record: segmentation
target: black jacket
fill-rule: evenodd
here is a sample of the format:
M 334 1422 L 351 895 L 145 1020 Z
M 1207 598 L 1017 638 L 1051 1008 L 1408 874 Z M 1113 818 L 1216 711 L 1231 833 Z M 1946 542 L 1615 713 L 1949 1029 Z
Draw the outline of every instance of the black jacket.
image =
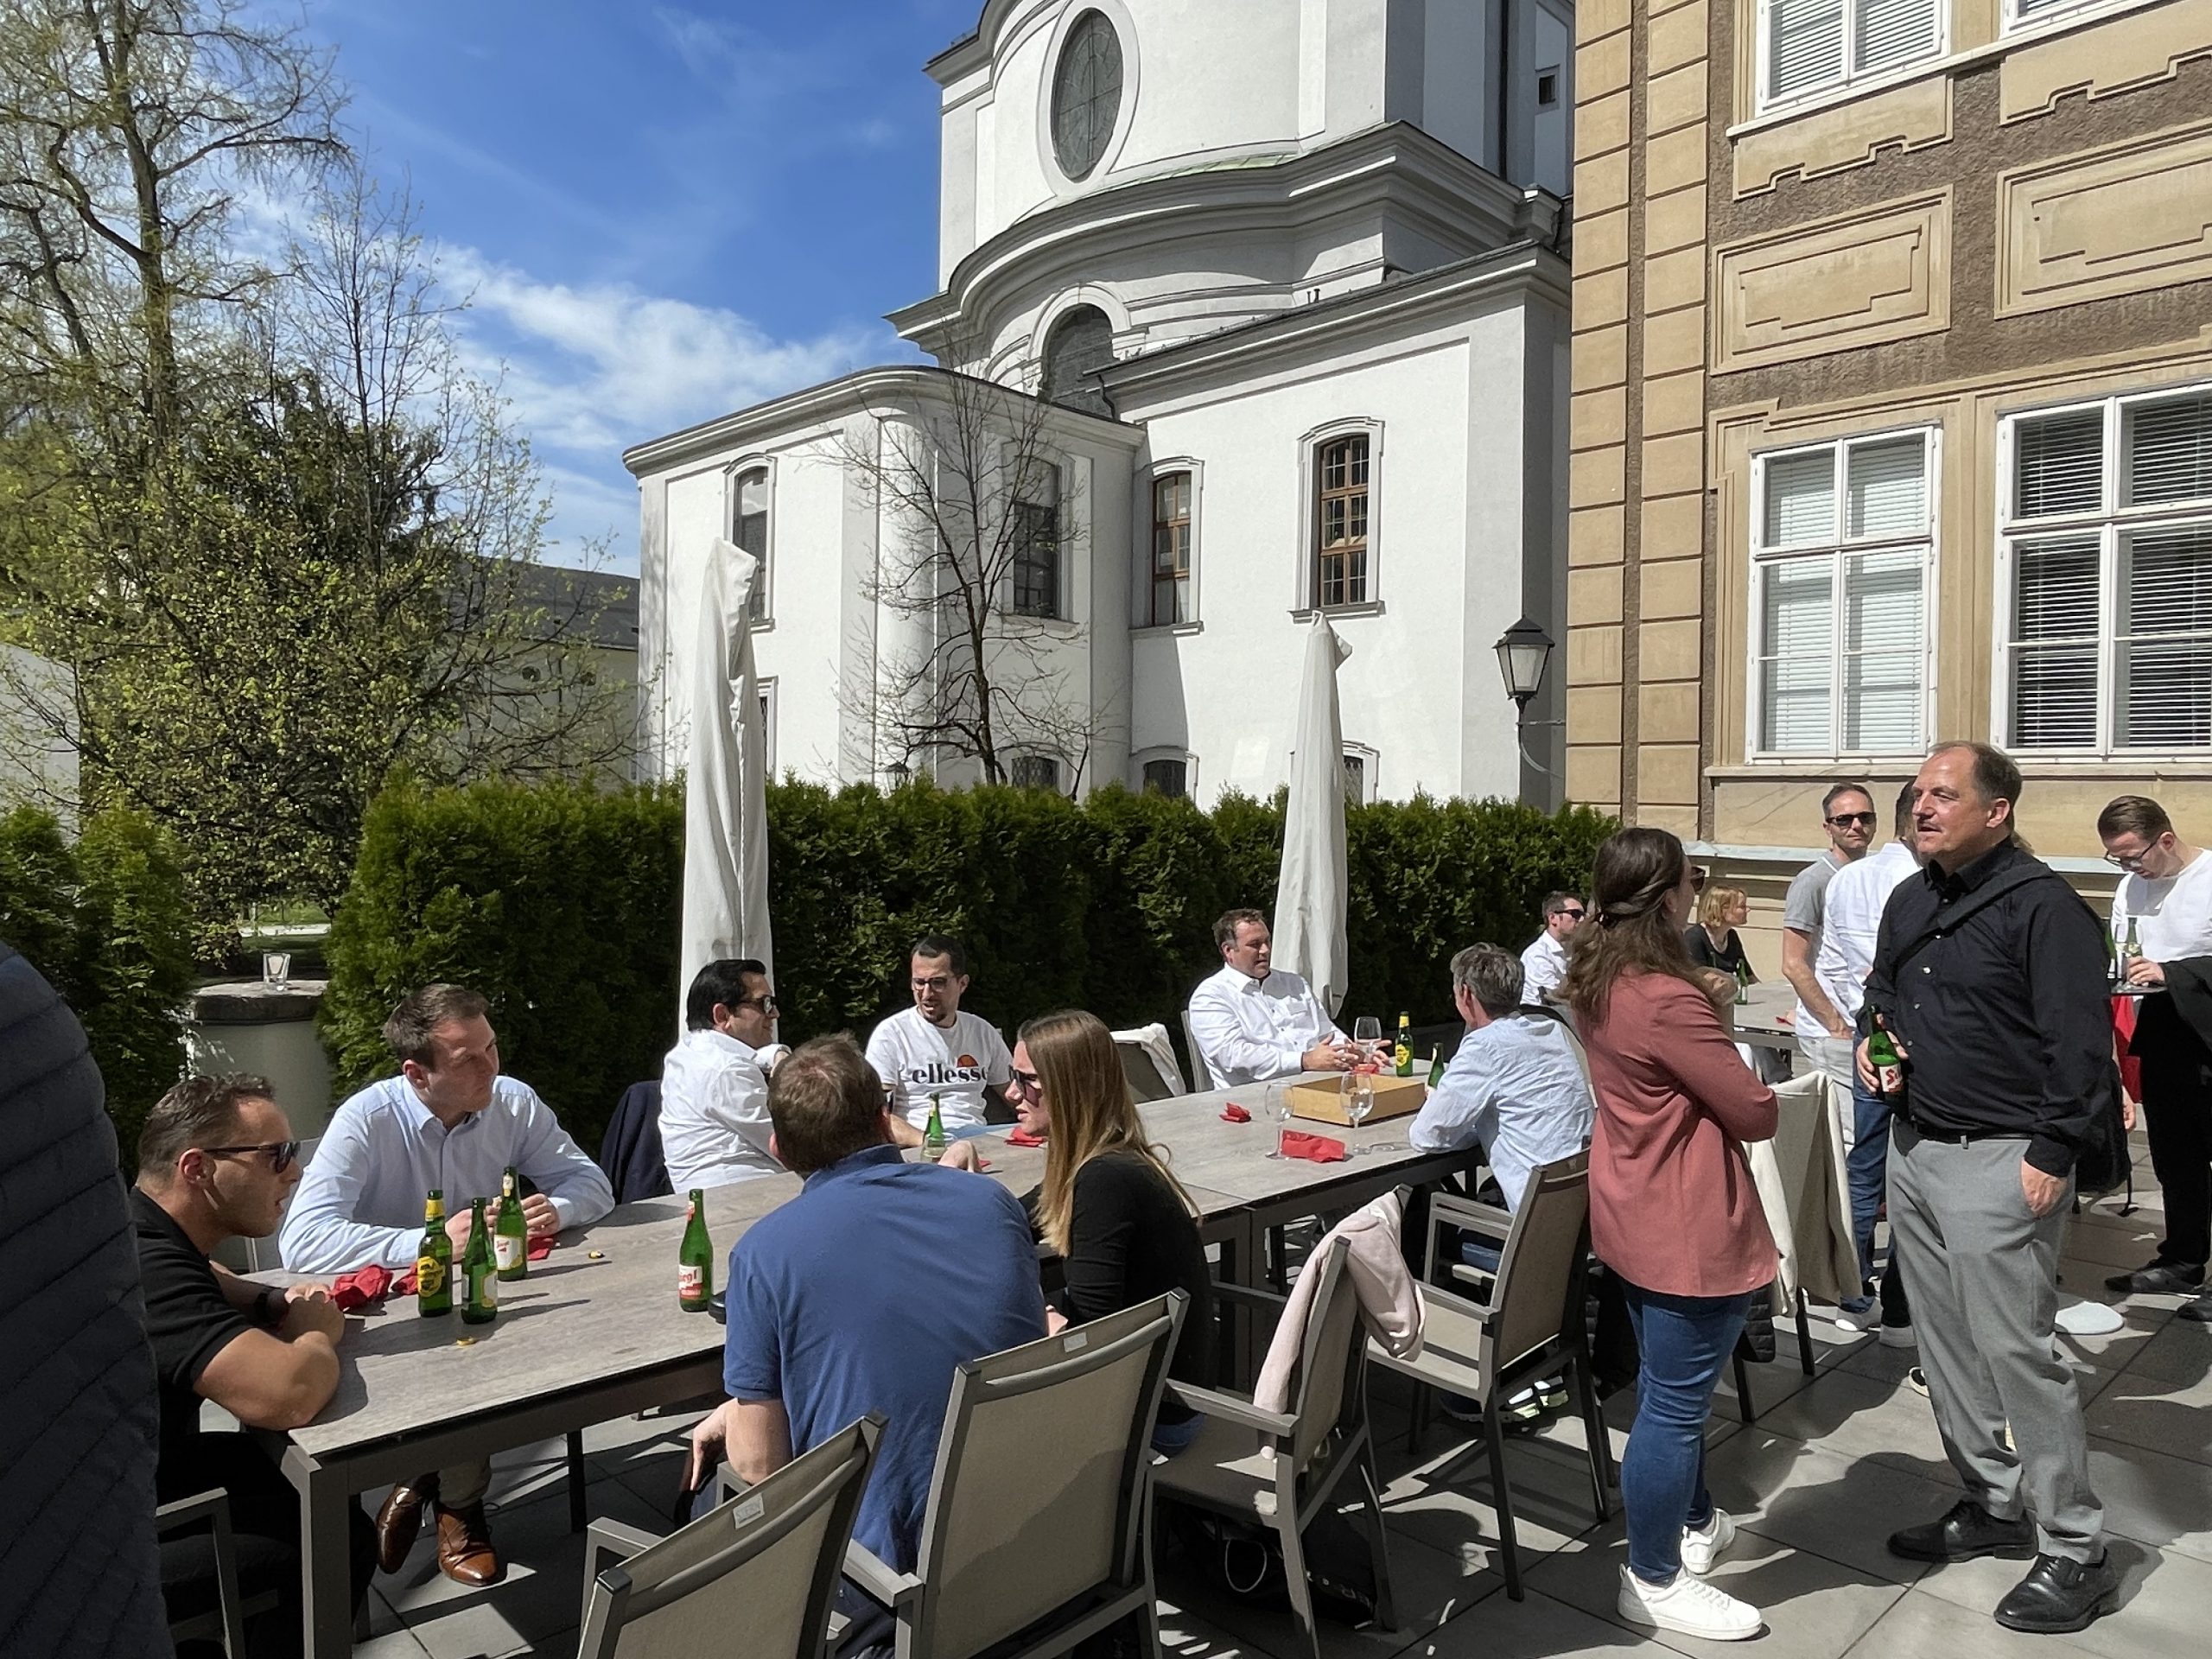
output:
M 157 1423 L 154 1372 L 143 1319 L 136 1249 L 101 1079 L 78 1020 L 40 974 L 16 951 L 0 944 L 0 1654 L 54 1659 L 137 1659 L 170 1654 L 153 1526 Z

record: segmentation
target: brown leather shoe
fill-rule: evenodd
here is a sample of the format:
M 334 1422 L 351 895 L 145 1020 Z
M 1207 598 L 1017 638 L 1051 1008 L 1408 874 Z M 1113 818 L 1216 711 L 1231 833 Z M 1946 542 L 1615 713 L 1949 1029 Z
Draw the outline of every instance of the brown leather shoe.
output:
M 492 1542 L 483 1507 L 480 1503 L 457 1509 L 437 1506 L 439 1567 L 445 1575 L 457 1582 L 475 1587 L 498 1583 L 504 1577 L 504 1568 Z
M 378 1510 L 375 1522 L 378 1567 L 388 1575 L 400 1571 L 416 1539 L 426 1505 L 435 1499 L 437 1491 L 436 1476 L 430 1475 L 394 1486 Z

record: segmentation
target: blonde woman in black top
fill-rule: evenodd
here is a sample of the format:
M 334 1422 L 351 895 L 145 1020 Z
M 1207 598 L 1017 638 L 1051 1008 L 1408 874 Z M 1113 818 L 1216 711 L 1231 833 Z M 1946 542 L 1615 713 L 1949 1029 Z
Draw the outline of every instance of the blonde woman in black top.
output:
M 1214 1383 L 1214 1320 L 1208 1271 L 1192 1202 L 1145 1135 L 1109 1031 L 1095 1015 L 1065 1010 L 1033 1019 L 1019 1032 L 1008 1095 L 1028 1128 L 1047 1137 L 1046 1173 L 1029 1205 L 1038 1235 L 1065 1262 L 1065 1288 L 1048 1298 L 1048 1324 L 1079 1324 L 1179 1289 L 1190 1297 L 1168 1374 L 1178 1381 L 1209 1387 Z M 1203 1419 L 1172 1399 L 1162 1399 L 1154 1448 L 1169 1455 L 1192 1443 Z

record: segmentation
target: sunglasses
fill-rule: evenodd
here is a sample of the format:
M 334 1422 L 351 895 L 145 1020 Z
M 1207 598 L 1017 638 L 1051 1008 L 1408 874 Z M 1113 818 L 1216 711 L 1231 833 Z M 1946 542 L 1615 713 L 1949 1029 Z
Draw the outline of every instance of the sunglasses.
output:
M 1037 1092 L 1040 1086 L 1040 1078 L 1037 1073 L 1013 1067 L 1011 1073 L 1012 1081 L 1027 1092 Z
M 1858 825 L 1872 828 L 1878 821 L 1878 814 L 1872 811 L 1833 815 L 1825 821 L 1832 826 L 1841 827 Z
M 1565 908 L 1559 913 L 1566 916 L 1572 919 L 1579 920 L 1584 918 L 1586 912 L 1582 908 Z
M 280 1174 L 290 1166 L 297 1157 L 302 1143 L 296 1139 L 278 1142 L 239 1146 L 202 1147 L 201 1151 L 212 1156 L 230 1156 L 257 1154 L 266 1155 L 272 1173 Z

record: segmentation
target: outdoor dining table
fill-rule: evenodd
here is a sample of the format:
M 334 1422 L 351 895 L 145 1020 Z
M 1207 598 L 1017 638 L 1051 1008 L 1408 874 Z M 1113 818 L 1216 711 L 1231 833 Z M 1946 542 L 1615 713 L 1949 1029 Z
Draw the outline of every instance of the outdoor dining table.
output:
M 1733 1037 L 1738 1041 L 1791 1054 L 1798 1052 L 1798 1040 L 1794 1021 L 1797 1001 L 1796 993 L 1785 980 L 1778 978 L 1755 982 L 1745 990 L 1745 1001 L 1732 1006 Z
M 324 1659 L 352 1650 L 346 1507 L 363 1491 L 470 1459 L 552 1439 L 626 1414 L 720 1394 L 724 1328 L 717 1319 L 680 1310 L 676 1293 L 678 1248 L 685 1226 L 684 1199 L 664 1198 L 624 1205 L 591 1226 L 570 1230 L 523 1281 L 503 1284 L 497 1321 L 471 1327 L 454 1316 L 423 1320 L 406 1298 L 349 1318 L 336 1393 L 315 1421 L 279 1437 L 282 1468 L 300 1495 L 306 1651 Z M 1479 1161 L 1479 1153 L 1416 1154 L 1407 1144 L 1404 1116 L 1350 1129 L 1314 1124 L 1363 1154 L 1337 1164 L 1268 1158 L 1276 1139 L 1257 1087 L 1152 1102 L 1140 1110 L 1198 1209 L 1202 1238 L 1219 1246 L 1224 1281 L 1256 1282 L 1256 1243 L 1268 1225 L 1352 1205 L 1401 1183 L 1436 1180 Z M 749 1225 L 798 1192 L 799 1179 L 780 1173 L 706 1191 L 708 1227 L 721 1257 Z M 1041 1180 L 1045 1153 L 992 1133 L 975 1139 L 993 1178 L 1019 1195 Z M 1224 1122 L 1222 1108 L 1234 1099 L 1253 1113 L 1249 1123 Z M 279 1272 L 256 1275 L 282 1284 L 304 1277 Z

